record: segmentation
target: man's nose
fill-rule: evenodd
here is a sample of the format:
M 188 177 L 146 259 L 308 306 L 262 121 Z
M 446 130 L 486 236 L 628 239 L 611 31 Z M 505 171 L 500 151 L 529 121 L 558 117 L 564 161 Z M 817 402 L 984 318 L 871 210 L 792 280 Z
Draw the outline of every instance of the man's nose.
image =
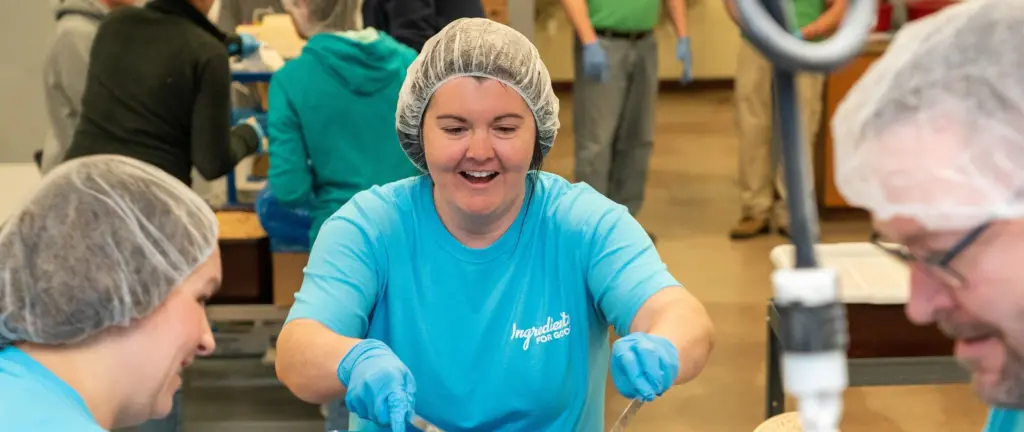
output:
M 918 325 L 926 325 L 933 324 L 939 312 L 955 308 L 955 300 L 950 287 L 938 280 L 920 265 L 915 264 L 910 266 L 910 297 L 905 308 L 906 315 L 911 322 Z

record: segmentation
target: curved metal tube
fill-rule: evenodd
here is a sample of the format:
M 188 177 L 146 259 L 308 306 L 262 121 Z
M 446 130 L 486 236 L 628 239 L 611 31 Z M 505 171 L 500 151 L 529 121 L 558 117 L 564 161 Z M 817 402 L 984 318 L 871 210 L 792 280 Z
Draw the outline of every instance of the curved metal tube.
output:
M 791 71 L 802 70 L 828 72 L 840 66 L 859 54 L 868 36 L 872 32 L 877 16 L 877 0 L 851 0 L 842 23 L 836 33 L 825 41 L 817 42 L 809 42 L 798 39 L 787 29 L 782 27 L 769 11 L 765 9 L 764 0 L 734 0 L 749 41 L 754 45 L 775 65 Z

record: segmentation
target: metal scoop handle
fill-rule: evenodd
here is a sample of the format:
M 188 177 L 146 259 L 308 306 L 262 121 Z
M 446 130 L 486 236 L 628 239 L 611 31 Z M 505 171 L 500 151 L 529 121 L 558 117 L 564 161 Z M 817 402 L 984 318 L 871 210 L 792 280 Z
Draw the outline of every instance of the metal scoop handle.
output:
M 633 399 L 609 431 L 610 432 L 624 432 L 638 411 L 644 404 L 641 400 Z

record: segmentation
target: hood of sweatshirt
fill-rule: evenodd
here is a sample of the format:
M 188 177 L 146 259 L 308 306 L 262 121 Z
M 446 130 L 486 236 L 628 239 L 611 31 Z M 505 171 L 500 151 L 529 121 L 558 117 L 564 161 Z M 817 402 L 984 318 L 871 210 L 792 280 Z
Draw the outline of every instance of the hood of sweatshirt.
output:
M 56 0 L 54 6 L 54 13 L 57 20 L 68 14 L 74 14 L 81 15 L 93 18 L 100 21 L 110 10 L 98 0 Z
M 404 74 L 415 53 L 412 49 L 398 42 L 386 34 L 372 29 L 366 29 L 359 32 L 333 33 L 318 34 L 309 39 L 301 54 L 315 61 L 351 91 L 356 94 L 374 94 L 394 83 L 404 79 Z

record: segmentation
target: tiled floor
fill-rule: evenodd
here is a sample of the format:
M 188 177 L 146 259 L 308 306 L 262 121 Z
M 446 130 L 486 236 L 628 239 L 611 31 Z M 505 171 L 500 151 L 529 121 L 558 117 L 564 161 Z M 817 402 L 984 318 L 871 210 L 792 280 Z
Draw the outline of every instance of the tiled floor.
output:
M 710 364 L 701 377 L 641 409 L 632 431 L 671 431 L 718 432 L 751 431 L 763 420 L 765 347 L 764 304 L 770 293 L 768 251 L 785 240 L 774 235 L 736 243 L 728 240 L 727 231 L 738 215 L 734 175 L 736 168 L 736 147 L 729 92 L 712 92 L 700 94 L 663 94 L 658 110 L 656 147 L 650 171 L 647 202 L 639 219 L 657 236 L 659 251 L 676 277 L 706 304 L 717 328 L 716 348 Z M 965 385 L 941 386 L 858 388 L 846 392 L 843 432 L 897 432 L 980 431 L 986 411 Z M 317 408 L 294 401 L 283 389 L 270 387 L 245 387 L 228 389 L 194 388 L 188 394 L 188 431 L 321 431 Z M 545 169 L 571 177 L 572 153 L 571 96 L 562 95 L 562 130 Z M 865 240 L 869 231 L 866 222 L 824 222 L 822 230 L 824 242 Z M 613 420 L 625 405 L 623 398 L 610 393 L 606 418 Z M 273 375 L 269 369 L 261 370 L 254 362 L 248 366 L 253 374 Z M 210 365 L 238 371 L 245 368 L 223 365 Z

